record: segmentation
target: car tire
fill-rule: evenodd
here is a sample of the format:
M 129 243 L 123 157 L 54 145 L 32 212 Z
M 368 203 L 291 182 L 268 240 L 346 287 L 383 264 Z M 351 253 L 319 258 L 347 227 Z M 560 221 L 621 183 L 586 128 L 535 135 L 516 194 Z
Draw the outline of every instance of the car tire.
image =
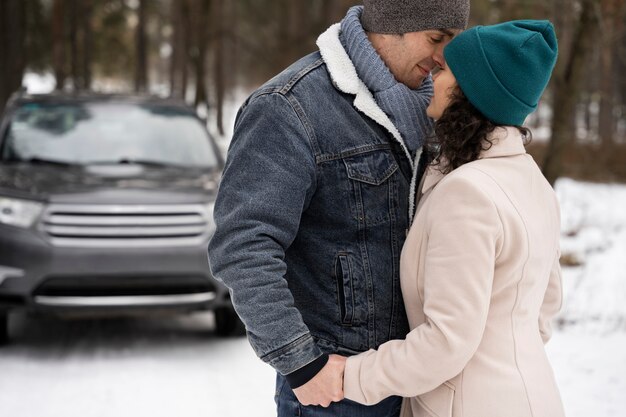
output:
M 241 336 L 245 335 L 245 327 L 232 307 L 221 307 L 214 310 L 215 324 L 215 332 L 221 336 Z
M 0 345 L 3 345 L 8 343 L 9 339 L 9 328 L 8 324 L 9 318 L 8 313 L 4 312 L 0 312 Z

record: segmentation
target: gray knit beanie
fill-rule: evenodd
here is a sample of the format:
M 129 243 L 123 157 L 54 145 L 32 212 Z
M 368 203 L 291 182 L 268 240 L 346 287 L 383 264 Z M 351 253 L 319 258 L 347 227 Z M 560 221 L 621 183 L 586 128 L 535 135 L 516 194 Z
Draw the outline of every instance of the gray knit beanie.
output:
M 400 34 L 427 30 L 444 29 L 466 29 L 469 17 L 470 5 L 470 0 L 363 0 L 364 8 L 361 21 L 364 29 L 369 32 L 391 34 Z

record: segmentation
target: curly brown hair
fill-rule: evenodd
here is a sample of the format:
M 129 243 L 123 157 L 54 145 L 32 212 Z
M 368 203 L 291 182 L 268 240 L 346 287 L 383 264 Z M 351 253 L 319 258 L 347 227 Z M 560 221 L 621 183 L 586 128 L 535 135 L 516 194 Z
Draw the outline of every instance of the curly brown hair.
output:
M 430 164 L 437 165 L 442 173 L 446 174 L 466 163 L 477 160 L 482 150 L 488 150 L 493 144 L 488 138 L 489 134 L 502 125 L 495 124 L 489 120 L 477 109 L 472 105 L 459 87 L 457 86 L 452 94 L 450 103 L 441 116 L 435 123 L 434 136 L 429 143 L 431 150 L 435 150 L 435 157 Z M 516 126 L 524 137 L 524 145 L 530 143 L 532 137 L 531 132 L 527 127 Z

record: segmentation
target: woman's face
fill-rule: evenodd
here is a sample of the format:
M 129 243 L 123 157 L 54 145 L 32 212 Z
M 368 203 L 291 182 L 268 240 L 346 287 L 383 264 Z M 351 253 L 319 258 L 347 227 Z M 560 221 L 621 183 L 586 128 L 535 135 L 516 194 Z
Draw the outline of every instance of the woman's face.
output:
M 444 67 L 439 70 L 433 77 L 434 85 L 434 95 L 427 109 L 427 115 L 436 120 L 440 118 L 444 111 L 448 106 L 455 88 L 457 86 L 456 79 L 448 67 L 444 62 Z

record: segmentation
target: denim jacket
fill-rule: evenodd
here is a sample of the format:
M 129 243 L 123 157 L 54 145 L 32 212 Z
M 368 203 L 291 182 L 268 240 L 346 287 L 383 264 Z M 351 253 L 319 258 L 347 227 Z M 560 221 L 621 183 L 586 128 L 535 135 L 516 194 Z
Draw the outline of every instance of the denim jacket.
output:
M 230 289 L 233 305 L 246 326 L 249 340 L 257 355 L 284 375 L 300 369 L 325 353 L 353 354 L 374 348 L 391 339 L 404 338 L 408 328 L 399 282 L 399 256 L 409 225 L 412 184 L 416 182 L 415 160 L 396 129 L 360 80 L 338 38 L 339 28 L 336 24 L 318 39 L 319 51 L 301 59 L 253 93 L 239 110 L 214 212 L 216 231 L 209 245 L 209 259 L 213 275 Z

